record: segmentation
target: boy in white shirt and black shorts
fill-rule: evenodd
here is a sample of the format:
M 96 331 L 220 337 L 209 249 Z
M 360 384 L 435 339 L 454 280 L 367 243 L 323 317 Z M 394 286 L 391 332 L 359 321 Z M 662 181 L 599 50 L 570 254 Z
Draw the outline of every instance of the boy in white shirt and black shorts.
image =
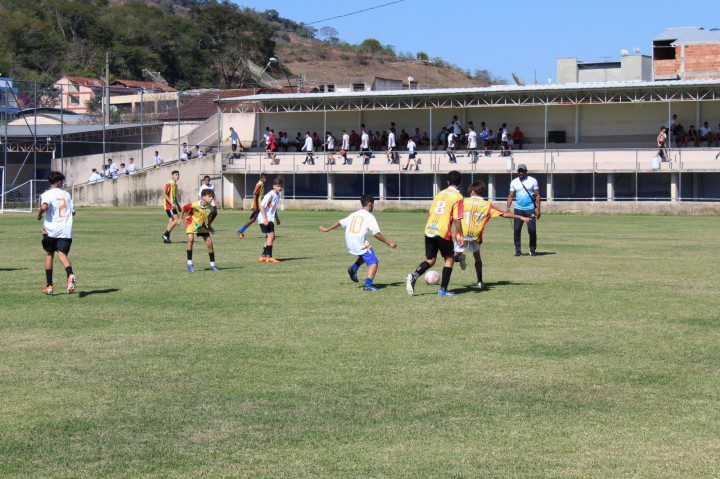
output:
M 376 238 L 394 249 L 398 244 L 388 241 L 380 232 L 379 226 L 372 212 L 374 208 L 374 198 L 370 195 L 363 195 L 360 200 L 362 208 L 343 219 L 335 222 L 328 228 L 321 226 L 317 229 L 325 233 L 341 226 L 346 229 L 345 234 L 346 244 L 350 254 L 357 256 L 356 262 L 348 268 L 348 274 L 353 282 L 358 282 L 357 271 L 362 264 L 366 264 L 368 268 L 367 276 L 363 289 L 367 291 L 376 291 L 378 288 L 372 284 L 377 271 L 379 262 L 372 247 L 366 239 L 366 234 L 370 233 Z
M 59 172 L 52 171 L 49 176 L 50 189 L 46 190 L 40 197 L 40 208 L 37 216 L 38 220 L 42 220 L 44 214 L 42 246 L 45 252 L 45 263 L 46 285 L 43 289 L 43 293 L 48 295 L 53 293 L 52 278 L 54 256 L 56 252 L 67 274 L 67 293 L 72 294 L 76 288 L 76 278 L 73 272 L 72 265 L 68 257 L 72 242 L 72 227 L 75 210 L 74 204 L 70 195 L 61 189 L 66 176 Z

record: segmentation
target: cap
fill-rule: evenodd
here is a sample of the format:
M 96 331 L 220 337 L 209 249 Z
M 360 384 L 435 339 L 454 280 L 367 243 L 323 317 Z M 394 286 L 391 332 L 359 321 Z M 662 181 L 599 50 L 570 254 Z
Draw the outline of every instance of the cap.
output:
M 517 166 L 517 170 L 520 171 L 520 170 L 527 171 L 527 166 L 524 164 L 520 164 Z

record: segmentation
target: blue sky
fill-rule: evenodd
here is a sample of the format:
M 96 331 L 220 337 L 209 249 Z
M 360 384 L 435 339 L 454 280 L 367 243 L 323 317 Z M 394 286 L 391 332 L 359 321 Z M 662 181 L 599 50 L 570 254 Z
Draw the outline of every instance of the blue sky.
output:
M 367 38 L 374 38 L 401 51 L 424 51 L 432 57 L 441 57 L 464 69 L 484 69 L 511 81 L 511 73 L 515 72 L 529 83 L 536 72 L 538 82 L 556 79 L 556 59 L 560 57 L 576 57 L 585 61 L 601 60 L 605 57 L 619 58 L 621 49 L 632 51 L 633 47 L 640 47 L 643 54 L 651 54 L 651 39 L 667 27 L 688 26 L 720 27 L 720 8 L 712 8 L 709 3 L 635 0 L 575 1 L 548 0 L 544 1 L 517 0 L 509 2 L 458 0 L 443 3 L 436 0 L 406 0 L 401 3 L 344 18 L 313 25 L 316 29 L 326 25 L 336 28 L 342 41 L 357 43 Z M 275 9 L 283 16 L 299 22 L 309 22 L 385 3 L 391 0 L 348 1 L 344 0 L 236 0 L 237 4 L 261 10 Z

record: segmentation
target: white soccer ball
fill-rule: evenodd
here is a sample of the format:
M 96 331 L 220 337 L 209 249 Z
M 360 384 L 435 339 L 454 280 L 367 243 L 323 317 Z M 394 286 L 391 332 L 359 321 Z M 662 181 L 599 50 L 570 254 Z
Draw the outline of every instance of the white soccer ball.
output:
M 434 270 L 430 270 L 425 273 L 424 278 L 425 284 L 430 285 L 436 284 L 440 281 L 440 276 L 438 272 Z

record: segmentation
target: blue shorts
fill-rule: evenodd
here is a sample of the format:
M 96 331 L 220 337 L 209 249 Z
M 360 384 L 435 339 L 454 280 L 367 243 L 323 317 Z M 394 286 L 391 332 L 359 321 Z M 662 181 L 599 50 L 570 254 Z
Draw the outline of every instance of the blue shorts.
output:
M 360 256 L 359 256 L 365 263 L 368 267 L 379 263 L 379 261 L 373 249 L 371 247 L 367 252 Z

